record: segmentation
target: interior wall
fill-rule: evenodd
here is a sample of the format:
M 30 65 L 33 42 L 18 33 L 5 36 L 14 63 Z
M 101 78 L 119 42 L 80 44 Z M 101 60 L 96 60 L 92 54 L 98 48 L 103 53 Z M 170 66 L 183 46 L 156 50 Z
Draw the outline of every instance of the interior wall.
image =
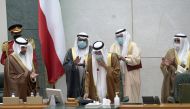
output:
M 6 6 L 6 0 L 0 0 L 0 17 L 1 15 L 0 20 L 0 44 L 1 44 L 8 39 L 7 34 L 7 21 Z M 0 64 L 0 73 L 4 71 L 4 69 L 3 65 Z M 1 49 L 0 51 L 0 55 L 2 53 Z
M 172 46 L 172 40 L 175 33 L 182 32 L 190 36 L 190 30 L 189 32 L 190 24 L 189 20 L 190 18 L 190 0 L 76 0 L 59 0 L 61 1 L 64 26 L 65 30 L 66 40 L 67 49 L 73 46 L 77 33 L 83 31 L 89 34 L 91 43 L 97 40 L 101 40 L 105 42 L 106 47 L 109 48 L 114 41 L 114 34 L 117 29 L 122 28 L 126 28 L 132 36 L 133 41 L 137 43 L 141 50 L 142 63 L 143 67 L 141 70 L 141 95 L 145 96 L 147 95 L 156 96 L 160 96 L 163 77 L 160 67 L 161 57 L 163 57 L 168 49 Z

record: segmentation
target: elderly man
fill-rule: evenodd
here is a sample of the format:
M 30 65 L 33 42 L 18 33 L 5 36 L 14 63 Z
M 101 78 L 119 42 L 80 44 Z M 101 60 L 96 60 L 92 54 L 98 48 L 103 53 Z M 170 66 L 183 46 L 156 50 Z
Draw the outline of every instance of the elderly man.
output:
M 169 101 L 167 100 L 169 96 L 173 96 L 174 92 L 174 84 L 176 73 L 176 72 L 181 73 L 186 72 L 188 70 L 189 72 L 190 64 L 190 57 L 189 46 L 189 42 L 187 36 L 185 34 L 179 33 L 180 34 L 176 34 L 173 39 L 173 48 L 169 49 L 166 54 L 164 58 L 162 58 L 162 61 L 160 67 L 164 77 L 162 87 L 161 97 L 161 101 L 164 103 L 166 103 Z
M 135 103 L 139 102 L 140 94 L 140 87 L 141 83 L 140 78 L 140 68 L 142 68 L 141 62 L 140 51 L 136 43 L 131 41 L 131 37 L 129 33 L 125 30 L 127 29 L 119 29 L 115 34 L 115 36 L 116 42 L 112 44 L 111 49 L 110 47 L 110 52 L 116 53 L 120 56 L 119 57 L 121 68 L 121 72 L 123 76 L 123 82 L 124 96 L 128 96 L 129 98 L 129 102 Z
M 10 54 L 6 60 L 4 70 L 4 96 L 7 97 L 11 96 L 12 92 L 13 93 L 21 99 L 23 99 L 23 101 L 26 101 L 26 97 L 30 95 L 32 91 L 35 95 L 36 89 L 36 77 L 39 75 L 34 71 L 36 71 L 33 65 L 33 50 L 32 46 L 28 41 L 27 39 L 20 37 L 18 38 L 16 38 L 14 44 L 13 43 L 13 48 L 14 52 Z
M 108 53 L 104 48 L 104 43 L 101 41 L 97 41 L 93 44 L 93 48 L 91 56 L 90 54 L 87 61 L 87 68 L 85 82 L 85 92 L 84 99 L 89 98 L 95 100 L 100 100 L 98 101 L 102 102 L 103 98 L 107 98 L 111 100 L 112 104 L 114 100 L 115 93 L 120 91 L 120 65 L 118 59 L 117 54 L 113 53 Z
M 85 67 L 85 58 L 86 60 L 89 52 L 89 44 L 88 37 L 89 37 L 86 33 L 82 32 L 78 34 L 74 44 L 74 47 L 68 50 L 66 54 L 65 59 L 63 64 L 66 75 L 67 91 L 67 97 L 73 97 L 75 98 L 83 96 L 84 92 L 84 85 Z

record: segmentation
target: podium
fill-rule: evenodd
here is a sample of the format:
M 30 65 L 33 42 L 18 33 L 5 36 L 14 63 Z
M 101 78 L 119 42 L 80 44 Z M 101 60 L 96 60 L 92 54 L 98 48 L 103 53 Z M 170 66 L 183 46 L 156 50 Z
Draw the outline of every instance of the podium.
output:
M 3 102 L 4 103 L 0 104 L 0 109 L 43 109 L 49 106 L 47 104 L 43 104 L 43 100 L 41 96 L 30 96 L 32 97 L 27 97 L 27 102 L 23 102 L 21 98 L 20 100 L 19 97 L 3 97 Z
M 38 105 L 24 104 L 10 105 L 6 105 L 0 104 L 0 109 L 43 109 L 48 107 L 49 106 L 44 104 Z

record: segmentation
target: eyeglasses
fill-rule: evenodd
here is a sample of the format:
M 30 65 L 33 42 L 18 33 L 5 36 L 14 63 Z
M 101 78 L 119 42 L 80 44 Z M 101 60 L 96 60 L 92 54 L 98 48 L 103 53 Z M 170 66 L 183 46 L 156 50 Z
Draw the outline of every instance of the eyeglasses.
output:
M 180 39 L 179 38 L 175 38 L 174 41 L 176 43 L 180 43 Z
M 87 39 L 78 38 L 78 41 L 87 41 Z
M 123 37 L 123 34 L 120 34 L 116 35 L 116 38 L 121 37 Z
M 102 55 L 101 51 L 95 51 L 94 53 L 97 55 Z

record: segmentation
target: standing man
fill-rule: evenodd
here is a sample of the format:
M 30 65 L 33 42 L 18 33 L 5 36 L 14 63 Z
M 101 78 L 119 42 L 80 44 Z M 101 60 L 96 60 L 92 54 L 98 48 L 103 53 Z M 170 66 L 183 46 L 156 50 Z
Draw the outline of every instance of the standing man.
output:
M 89 98 L 94 100 L 98 100 L 101 102 L 102 102 L 103 98 L 107 98 L 111 100 L 112 104 L 114 101 L 115 93 L 120 91 L 120 65 L 118 59 L 117 54 L 113 53 L 108 53 L 104 48 L 104 43 L 101 41 L 97 41 L 93 44 L 93 48 L 91 56 L 90 54 L 87 61 L 87 68 L 85 82 L 85 92 L 84 99 Z
M 167 100 L 169 96 L 173 96 L 174 92 L 174 84 L 176 73 L 177 72 L 182 73 L 190 70 L 190 59 L 189 42 L 187 36 L 185 34 L 179 33 L 180 34 L 176 34 L 173 39 L 173 48 L 169 49 L 166 54 L 164 58 L 162 58 L 162 61 L 160 67 L 164 77 L 162 87 L 161 97 L 161 101 L 164 103 L 165 103 L 169 102 Z
M 20 38 L 16 38 L 14 43 L 13 44 L 13 48 L 14 52 L 10 54 L 6 60 L 4 70 L 4 97 L 10 97 L 12 93 L 15 93 L 15 96 L 17 96 L 25 102 L 27 96 L 30 96 L 31 92 L 36 93 L 36 78 L 38 75 L 33 65 L 33 49 L 31 44 L 27 42 L 29 41 L 28 40 L 22 37 L 18 37 Z
M 128 96 L 129 98 L 129 102 L 135 103 L 139 102 L 140 94 L 141 83 L 140 76 L 140 68 L 142 68 L 141 61 L 140 52 L 138 47 L 135 43 L 131 41 L 131 37 L 129 33 L 125 30 L 127 29 L 119 29 L 115 34 L 115 38 L 116 42 L 112 44 L 111 49 L 110 47 L 110 52 L 117 53 L 119 56 L 120 63 L 122 75 L 123 75 L 123 82 L 124 96 Z
M 85 68 L 85 58 L 86 60 L 89 52 L 89 44 L 88 37 L 89 37 L 86 33 L 82 32 L 78 34 L 74 44 L 74 47 L 69 49 L 66 54 L 65 59 L 63 64 L 66 75 L 67 91 L 67 97 L 72 97 L 76 98 L 82 96 L 83 96 L 84 92 L 84 86 Z

